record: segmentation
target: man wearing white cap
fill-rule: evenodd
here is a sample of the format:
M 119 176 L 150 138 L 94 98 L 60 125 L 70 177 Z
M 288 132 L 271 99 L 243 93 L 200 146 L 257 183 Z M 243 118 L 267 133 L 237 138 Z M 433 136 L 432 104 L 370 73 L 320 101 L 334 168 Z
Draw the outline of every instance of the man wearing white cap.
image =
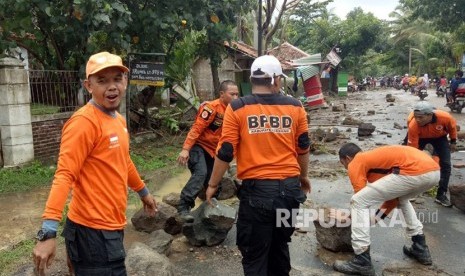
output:
M 128 68 L 124 66 L 120 57 L 106 52 L 101 52 L 90 57 L 86 67 L 86 78 L 84 85 L 92 97 L 89 103 L 78 110 L 66 123 L 63 128 L 58 164 L 51 190 L 43 215 L 43 224 L 37 235 L 38 242 L 34 248 L 33 255 L 36 271 L 43 276 L 46 268 L 50 266 L 54 258 L 56 250 L 56 235 L 66 201 L 71 190 L 72 195 L 63 232 L 70 269 L 77 275 L 126 275 L 125 254 L 123 243 L 128 187 L 138 193 L 149 216 L 154 216 L 157 211 L 156 202 L 141 179 L 129 155 L 129 137 L 124 118 L 117 112 L 122 98 L 126 93 Z
M 216 191 L 219 183 L 230 162 L 236 157 L 237 161 L 237 177 L 243 181 L 238 194 L 240 202 L 237 226 L 237 237 L 236 242 L 243 257 L 242 262 L 245 275 L 288 275 L 291 268 L 288 244 L 294 230 L 292 223 L 292 209 L 297 209 L 306 198 L 306 194 L 310 192 L 310 182 L 308 176 L 309 152 L 310 139 L 309 141 L 306 113 L 299 100 L 279 94 L 283 74 L 280 62 L 273 56 L 266 55 L 255 59 L 251 67 L 252 94 L 232 101 L 226 110 L 223 125 L 223 132 L 217 147 L 214 168 L 207 189 L 207 199 L 210 203 Z M 288 219 L 283 219 L 276 214 L 288 214 Z
M 408 124 L 408 140 L 407 145 L 423 150 L 427 144 L 431 144 L 439 158 L 440 172 L 440 176 L 439 187 L 437 191 L 435 202 L 446 207 L 452 206 L 446 194 L 448 189 L 449 180 L 451 172 L 451 151 L 455 151 L 457 135 L 456 120 L 447 112 L 441 110 L 437 110 L 428 102 L 422 101 L 415 104 L 413 114 L 414 118 Z

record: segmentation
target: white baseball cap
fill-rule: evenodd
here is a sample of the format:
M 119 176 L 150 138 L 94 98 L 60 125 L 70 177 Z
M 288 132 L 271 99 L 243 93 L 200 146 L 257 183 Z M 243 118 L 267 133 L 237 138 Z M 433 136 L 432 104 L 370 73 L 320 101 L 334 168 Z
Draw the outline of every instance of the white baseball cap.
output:
M 414 113 L 420 115 L 425 115 L 432 114 L 434 111 L 434 106 L 430 103 L 426 101 L 419 101 L 421 102 L 417 102 L 414 107 Z
M 274 83 L 274 77 L 281 76 L 286 78 L 282 70 L 281 64 L 277 58 L 273 56 L 269 55 L 264 55 L 255 59 L 251 66 L 251 73 L 250 77 L 255 78 L 271 78 Z

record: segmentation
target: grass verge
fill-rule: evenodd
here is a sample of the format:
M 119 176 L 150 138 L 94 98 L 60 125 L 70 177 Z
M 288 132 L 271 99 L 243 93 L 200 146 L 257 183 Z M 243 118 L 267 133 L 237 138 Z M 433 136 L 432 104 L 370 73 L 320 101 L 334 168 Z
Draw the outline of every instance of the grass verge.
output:
M 141 175 L 148 174 L 156 174 L 158 170 L 162 174 L 169 177 L 181 171 L 181 168 L 176 166 L 176 159 L 181 148 L 184 137 L 180 135 L 178 136 L 169 136 L 155 141 L 151 140 L 137 144 L 131 147 L 131 157 Z M 55 171 L 55 167 L 46 166 L 38 162 L 34 162 L 29 165 L 18 168 L 7 168 L 0 169 L 0 193 L 21 192 L 25 192 L 32 191 L 36 188 L 50 185 Z M 35 244 L 35 239 L 27 239 L 5 250 L 0 250 L 0 275 L 10 275 L 18 269 L 20 265 L 30 262 L 31 253 Z M 129 194 L 128 203 L 134 205 L 138 208 L 143 206 L 137 194 L 131 191 Z M 146 183 L 151 191 L 156 189 L 155 183 Z M 67 205 L 65 208 L 63 218 L 66 217 L 67 209 Z M 62 229 L 63 219 L 59 228 Z M 61 237 L 59 237 L 59 242 L 63 242 Z
M 35 161 L 30 164 L 20 168 L 4 168 L 0 169 L 0 193 L 19 192 L 29 191 L 30 190 L 37 187 L 42 187 L 50 184 L 53 177 L 55 171 L 55 167 L 44 166 L 39 161 Z
M 10 250 L 4 250 L 0 251 L 0 275 L 7 275 L 3 273 L 13 270 L 18 262 L 23 262 L 26 257 L 31 255 L 31 253 L 35 245 L 35 239 L 28 239 L 21 242 L 17 244 Z

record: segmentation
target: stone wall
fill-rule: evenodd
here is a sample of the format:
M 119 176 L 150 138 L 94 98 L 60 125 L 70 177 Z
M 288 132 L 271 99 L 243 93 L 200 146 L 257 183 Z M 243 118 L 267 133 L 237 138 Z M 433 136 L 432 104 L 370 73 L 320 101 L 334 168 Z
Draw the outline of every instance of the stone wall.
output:
M 63 113 L 48 115 L 32 116 L 32 129 L 33 135 L 34 153 L 35 159 L 45 163 L 56 163 L 58 157 L 61 138 L 62 130 L 63 126 L 72 114 L 72 112 L 67 113 Z

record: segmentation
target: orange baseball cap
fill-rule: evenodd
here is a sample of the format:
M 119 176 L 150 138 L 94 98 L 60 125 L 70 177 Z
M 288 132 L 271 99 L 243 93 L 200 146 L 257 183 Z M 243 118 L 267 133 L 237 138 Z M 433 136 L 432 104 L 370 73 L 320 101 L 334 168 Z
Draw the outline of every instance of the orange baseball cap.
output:
M 104 69 L 111 67 L 116 67 L 120 68 L 123 72 L 127 72 L 130 70 L 125 66 L 124 66 L 121 58 L 117 55 L 111 54 L 107 52 L 101 52 L 91 56 L 88 61 L 86 67 L 86 78 L 87 78 L 91 75 L 96 73 Z

